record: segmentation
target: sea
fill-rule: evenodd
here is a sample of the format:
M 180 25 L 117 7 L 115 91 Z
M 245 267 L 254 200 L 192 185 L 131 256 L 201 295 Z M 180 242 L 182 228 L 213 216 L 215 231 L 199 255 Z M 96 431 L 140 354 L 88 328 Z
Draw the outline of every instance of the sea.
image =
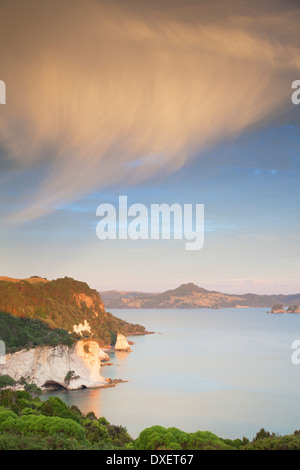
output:
M 134 344 L 131 352 L 109 352 L 111 365 L 101 367 L 101 375 L 126 381 L 111 388 L 73 391 L 54 391 L 43 395 L 43 400 L 50 396 L 58 396 L 69 405 L 75 404 L 85 413 L 92 410 L 98 417 L 103 416 L 112 424 L 125 426 L 134 439 L 143 429 L 155 425 L 178 428 L 187 432 L 210 431 L 224 438 L 240 438 L 244 436 L 252 439 L 261 428 L 277 434 L 289 434 L 300 429 L 300 365 L 292 363 L 292 343 L 300 338 L 300 314 L 268 314 L 266 308 L 228 308 L 224 309 L 134 309 L 110 310 L 114 315 L 131 323 L 139 323 L 156 334 L 128 337 Z

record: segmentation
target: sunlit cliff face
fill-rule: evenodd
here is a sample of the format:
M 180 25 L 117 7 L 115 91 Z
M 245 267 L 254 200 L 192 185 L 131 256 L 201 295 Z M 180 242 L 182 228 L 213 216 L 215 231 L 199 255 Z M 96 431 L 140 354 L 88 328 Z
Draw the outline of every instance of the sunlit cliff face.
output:
M 100 375 L 101 360 L 107 356 L 99 347 L 98 343 L 94 341 L 79 341 L 70 348 L 64 345 L 59 345 L 55 347 L 42 347 L 26 350 L 24 349 L 14 354 L 10 354 L 6 355 L 6 361 L 4 365 L 0 366 L 0 371 L 3 375 L 7 374 L 17 381 L 22 377 L 35 384 L 40 387 L 46 387 L 52 384 L 58 385 L 63 388 L 72 389 L 91 387 L 99 387 L 107 385 L 107 379 Z M 73 377 L 69 382 L 65 380 L 69 371 L 73 371 Z
M 100 353 L 101 351 L 97 342 L 93 341 L 84 342 L 82 341 L 78 341 L 75 346 L 75 350 L 76 354 L 81 360 L 86 368 L 88 369 L 89 373 L 89 380 L 96 383 L 106 381 L 100 375 L 101 362 Z
M 290 82 L 300 67 L 299 10 L 282 12 L 277 8 L 270 8 L 267 15 L 260 7 L 236 8 L 237 2 L 226 2 L 227 9 L 218 2 L 212 2 L 210 7 L 199 2 L 164 2 L 159 9 L 158 3 L 140 2 L 138 8 L 135 2 L 82 0 L 42 2 L 31 0 L 0 3 L 1 71 L 7 87 L 7 105 L 1 107 L 0 122 L 0 142 L 4 152 L 4 167 L 11 172 L 36 169 L 38 176 L 22 201 L 22 210 L 10 218 L 16 221 L 30 220 L 45 214 L 63 202 L 72 200 L 90 191 L 119 183 L 134 184 L 156 175 L 163 176 L 182 167 L 193 155 L 225 138 L 235 137 L 250 126 L 266 122 L 290 106 Z

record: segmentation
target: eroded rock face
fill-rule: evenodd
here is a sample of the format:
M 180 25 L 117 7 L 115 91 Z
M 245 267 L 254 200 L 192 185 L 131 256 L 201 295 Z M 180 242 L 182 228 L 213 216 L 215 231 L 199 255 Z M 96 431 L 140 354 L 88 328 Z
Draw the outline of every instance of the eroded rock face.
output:
M 103 314 L 105 312 L 105 308 L 102 300 L 100 296 L 98 295 L 87 295 L 83 293 L 74 293 L 74 297 L 78 306 L 81 307 L 82 304 L 84 304 L 89 308 L 93 309 L 94 311 L 95 316 L 98 316 L 100 310 Z
M 48 387 L 59 386 L 70 390 L 82 388 L 100 387 L 107 384 L 107 379 L 100 375 L 101 359 L 107 356 L 99 347 L 98 343 L 94 341 L 79 341 L 71 347 L 60 345 L 53 347 L 45 346 L 27 350 L 22 350 L 13 354 L 7 354 L 5 364 L 0 367 L 0 374 L 7 374 L 17 381 L 22 377 L 29 383 L 34 383 L 39 387 L 43 389 Z
M 84 320 L 84 324 L 80 323 L 78 325 L 74 325 L 73 327 L 73 331 L 78 334 L 80 334 L 85 331 L 89 333 L 91 333 L 91 328 L 89 324 L 86 320 Z
M 117 340 L 115 346 L 115 350 L 118 351 L 131 351 L 130 345 L 129 344 L 126 338 L 126 337 L 121 334 L 118 334 L 117 336 Z

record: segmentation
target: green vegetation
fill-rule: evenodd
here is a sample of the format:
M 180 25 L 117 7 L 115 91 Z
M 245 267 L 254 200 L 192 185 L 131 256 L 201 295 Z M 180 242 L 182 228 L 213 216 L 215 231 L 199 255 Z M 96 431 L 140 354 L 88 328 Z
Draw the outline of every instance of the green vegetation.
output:
M 142 431 L 137 439 L 133 440 L 124 427 L 111 425 L 104 417 L 97 418 L 93 412 L 84 414 L 75 406 L 68 407 L 59 397 L 49 397 L 45 402 L 36 396 L 35 391 L 29 387 L 27 391 L 0 390 L 0 450 L 116 450 L 120 449 L 143 450 L 300 450 L 300 431 L 295 431 L 293 435 L 283 436 L 278 436 L 261 429 L 251 443 L 247 438 L 231 440 L 221 438 L 208 431 L 199 431 L 192 433 L 188 433 L 173 427 L 167 428 L 160 426 L 153 426 Z
M 64 381 L 66 385 L 69 385 L 72 379 L 73 380 L 80 378 L 78 377 L 80 376 L 76 376 L 75 371 L 71 370 L 66 374 Z
M 68 407 L 63 401 L 56 397 L 51 397 L 45 402 L 25 391 L 12 391 L 7 389 L 0 391 L 0 450 L 21 450 L 25 449 L 38 450 L 56 450 L 60 449 L 69 450 L 82 449 L 86 450 L 103 449 L 127 449 L 133 442 L 131 438 L 124 427 L 111 425 L 105 418 L 98 418 L 93 414 L 84 415 L 76 406 Z
M 1 375 L 0 378 L 0 389 L 8 386 L 12 386 L 16 383 L 14 379 L 8 375 Z
M 187 433 L 175 428 L 166 428 L 159 426 L 153 426 L 142 431 L 139 437 L 134 444 L 134 448 L 138 450 L 166 450 L 164 449 L 173 450 L 208 450 L 212 449 L 219 450 L 224 450 L 232 448 L 223 442 L 223 440 L 210 432 L 206 432 L 198 431 L 194 433 Z
M 31 348 L 43 345 L 55 346 L 59 344 L 65 344 L 70 346 L 77 340 L 75 335 L 69 334 L 66 330 L 57 328 L 53 329 L 43 321 L 38 319 L 24 318 L 20 318 L 0 311 L 0 339 L 5 342 L 7 352 L 14 352 L 20 349 L 27 348 Z
M 63 342 L 72 344 L 76 339 L 76 335 L 69 335 L 67 331 L 73 331 L 73 325 L 83 324 L 86 319 L 93 333 L 85 332 L 86 336 L 99 342 L 100 346 L 115 344 L 117 333 L 126 335 L 145 332 L 145 328 L 140 325 L 130 324 L 105 311 L 104 305 L 98 292 L 90 288 L 86 283 L 77 281 L 71 278 L 65 277 L 54 281 L 33 283 L 26 281 L 15 282 L 0 281 L 0 339 L 4 340 L 8 348 L 32 347 L 44 344 L 54 345 Z M 12 319 L 8 322 L 8 317 L 2 317 L 5 313 L 10 315 Z M 12 334 L 11 326 L 16 334 Z
M 30 393 L 32 395 L 30 396 L 36 397 L 40 396 L 42 393 L 42 391 L 36 384 L 32 383 L 30 384 L 26 383 L 24 390 Z
M 293 435 L 283 436 L 277 436 L 273 433 L 271 434 L 263 429 L 259 431 L 251 442 L 246 438 L 233 440 L 220 438 L 211 432 L 205 431 L 199 431 L 192 433 L 187 433 L 175 428 L 166 428 L 159 426 L 153 426 L 142 431 L 139 437 L 133 443 L 133 449 L 142 450 L 300 450 L 300 431 L 295 431 Z

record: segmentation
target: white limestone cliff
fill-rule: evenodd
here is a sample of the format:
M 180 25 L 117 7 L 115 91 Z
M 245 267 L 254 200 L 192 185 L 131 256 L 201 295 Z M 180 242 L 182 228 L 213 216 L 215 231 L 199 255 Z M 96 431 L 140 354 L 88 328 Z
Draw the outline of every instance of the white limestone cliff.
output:
M 131 350 L 130 346 L 125 336 L 121 334 L 118 334 L 117 336 L 117 340 L 115 346 L 115 350 L 118 351 L 126 351 L 130 352 Z
M 100 360 L 104 362 L 109 361 L 110 358 L 108 354 L 106 353 L 101 349 L 100 348 L 99 356 Z
M 77 333 L 78 334 L 80 334 L 84 331 L 88 331 L 87 332 L 91 333 L 91 328 L 89 324 L 86 320 L 84 320 L 84 324 L 80 323 L 77 325 L 73 325 L 73 331 Z
M 110 357 L 100 349 L 98 343 L 94 341 L 79 341 L 74 345 L 70 347 L 63 345 L 59 345 L 55 347 L 45 346 L 27 350 L 22 350 L 12 354 L 7 354 L 5 358 L 5 364 L 0 365 L 0 375 L 6 374 L 18 381 L 22 377 L 29 383 L 34 383 L 39 387 L 43 389 L 53 386 L 60 386 L 69 390 L 84 388 L 102 387 L 106 385 L 108 380 L 100 375 L 101 358 L 106 359 Z M 68 375 L 72 377 L 70 380 L 65 380 Z

